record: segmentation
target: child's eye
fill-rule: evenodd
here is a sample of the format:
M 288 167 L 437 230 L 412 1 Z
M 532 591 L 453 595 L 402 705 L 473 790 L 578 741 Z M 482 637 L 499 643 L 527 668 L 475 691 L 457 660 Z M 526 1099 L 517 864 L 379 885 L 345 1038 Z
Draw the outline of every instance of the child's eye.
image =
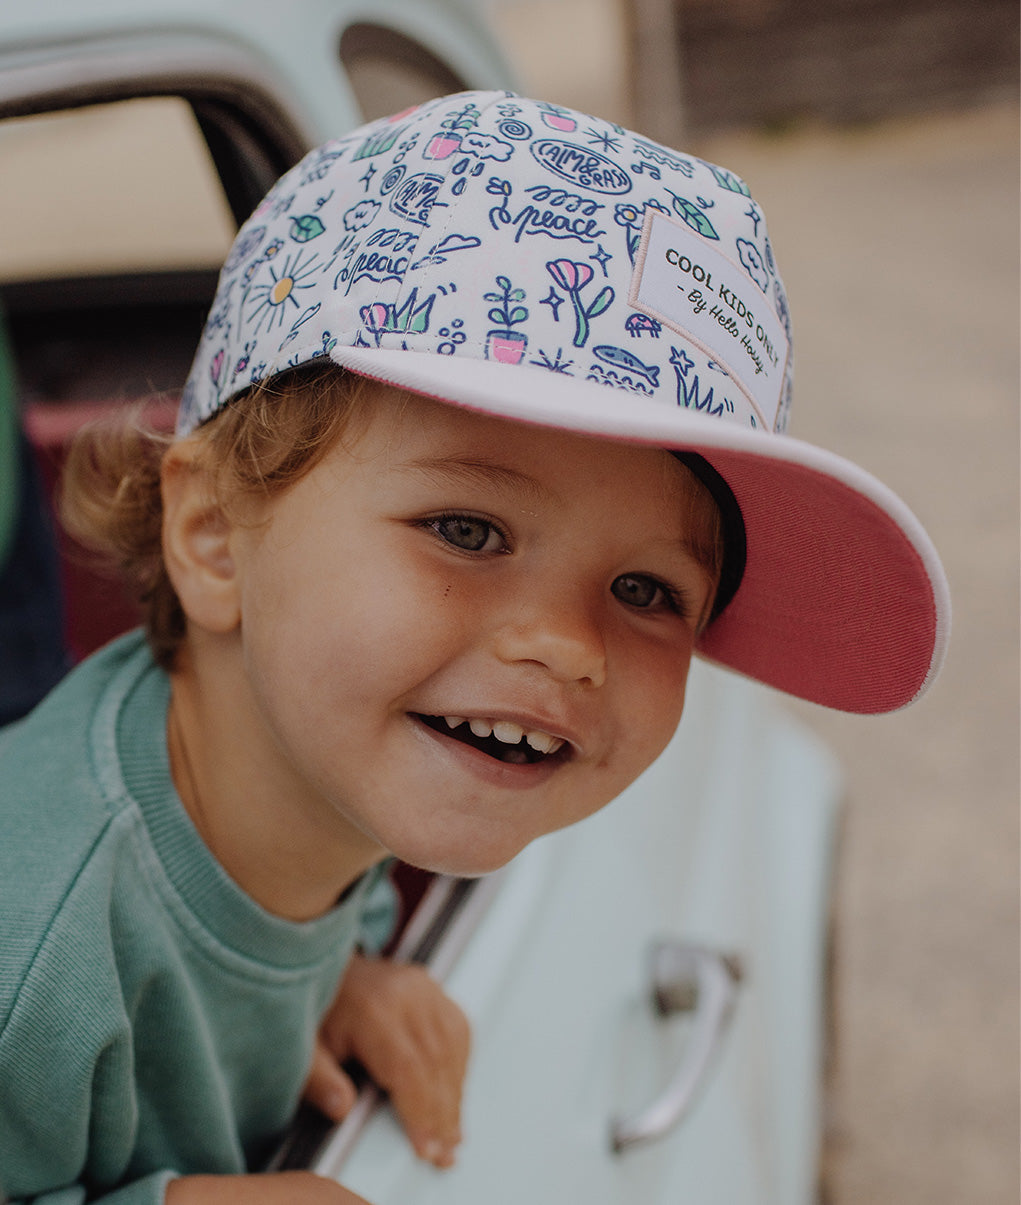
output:
M 433 531 L 445 542 L 458 549 L 471 552 L 501 552 L 507 550 L 506 540 L 494 524 L 486 520 L 466 515 L 446 515 L 427 520 L 426 526 Z
M 673 591 L 654 579 L 643 575 L 621 575 L 612 582 L 611 591 L 616 598 L 632 607 L 645 609 L 666 607 L 671 610 L 683 611 L 683 607 Z

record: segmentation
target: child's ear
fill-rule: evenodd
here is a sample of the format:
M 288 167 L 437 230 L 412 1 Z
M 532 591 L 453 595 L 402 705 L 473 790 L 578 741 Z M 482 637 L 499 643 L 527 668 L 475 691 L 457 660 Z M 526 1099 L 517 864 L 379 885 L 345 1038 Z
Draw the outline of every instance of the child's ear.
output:
M 203 464 L 202 445 L 197 439 L 185 439 L 171 445 L 165 454 L 161 471 L 163 507 L 163 555 L 168 574 L 188 620 L 209 632 L 227 633 L 240 624 L 240 592 L 234 548 L 235 526 L 216 500 L 212 471 Z

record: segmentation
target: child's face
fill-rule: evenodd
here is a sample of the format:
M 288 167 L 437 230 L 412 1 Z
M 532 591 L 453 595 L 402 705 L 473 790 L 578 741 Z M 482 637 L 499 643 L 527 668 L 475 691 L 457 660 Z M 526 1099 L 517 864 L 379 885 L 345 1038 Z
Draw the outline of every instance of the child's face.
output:
M 679 721 L 695 633 L 711 602 L 712 582 L 685 546 L 691 479 L 670 454 L 517 424 L 382 390 L 356 440 L 336 448 L 301 481 L 267 505 L 267 523 L 235 533 L 242 619 L 237 639 L 250 701 L 247 741 L 305 805 L 324 835 L 438 871 L 473 875 L 499 867 L 536 837 L 592 814 L 622 791 L 664 748 Z

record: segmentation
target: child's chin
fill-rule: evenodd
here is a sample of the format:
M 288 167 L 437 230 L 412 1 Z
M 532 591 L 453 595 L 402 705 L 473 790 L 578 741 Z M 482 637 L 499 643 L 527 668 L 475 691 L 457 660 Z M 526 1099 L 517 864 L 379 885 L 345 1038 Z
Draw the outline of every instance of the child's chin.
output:
M 521 841 L 513 844 L 502 844 L 497 848 L 444 849 L 410 848 L 392 851 L 398 859 L 426 872 L 465 878 L 478 878 L 501 869 L 518 854 L 527 842 Z

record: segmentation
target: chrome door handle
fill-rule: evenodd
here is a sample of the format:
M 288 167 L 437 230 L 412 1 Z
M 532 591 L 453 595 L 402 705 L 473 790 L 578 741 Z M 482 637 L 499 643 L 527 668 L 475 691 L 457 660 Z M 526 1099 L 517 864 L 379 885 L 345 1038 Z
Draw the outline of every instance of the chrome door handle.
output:
M 655 943 L 650 956 L 650 992 L 652 1005 L 659 1015 L 665 1017 L 681 1011 L 694 1011 L 691 1034 L 682 1060 L 671 1081 L 657 1099 L 632 1117 L 613 1119 L 610 1129 L 611 1148 L 617 1153 L 664 1136 L 685 1117 L 703 1085 L 724 1037 L 735 1006 L 742 970 L 735 957 L 679 941 L 665 940 Z

